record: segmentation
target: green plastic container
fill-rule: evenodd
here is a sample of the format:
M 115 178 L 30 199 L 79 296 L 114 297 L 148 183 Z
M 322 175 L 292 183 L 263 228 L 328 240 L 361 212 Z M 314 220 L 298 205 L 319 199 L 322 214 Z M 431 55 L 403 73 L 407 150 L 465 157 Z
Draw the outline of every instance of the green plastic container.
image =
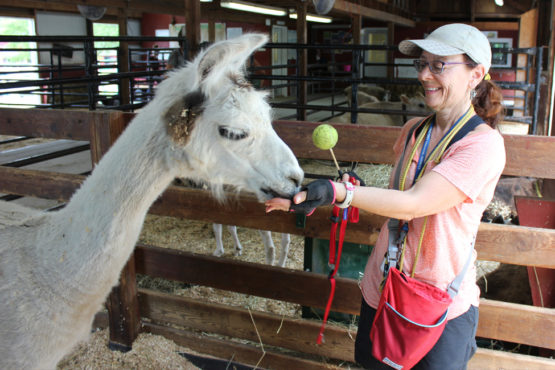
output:
M 336 276 L 357 280 L 361 279 L 369 256 L 374 246 L 350 243 L 345 242 L 343 246 L 339 268 Z M 332 269 L 328 266 L 329 254 L 329 240 L 312 238 L 305 238 L 304 259 L 304 270 L 317 273 L 328 275 Z M 302 306 L 302 317 L 323 319 L 324 310 L 316 308 Z M 354 320 L 353 315 L 335 312 L 330 312 L 328 320 L 349 323 Z M 323 293 L 328 299 L 329 291 Z

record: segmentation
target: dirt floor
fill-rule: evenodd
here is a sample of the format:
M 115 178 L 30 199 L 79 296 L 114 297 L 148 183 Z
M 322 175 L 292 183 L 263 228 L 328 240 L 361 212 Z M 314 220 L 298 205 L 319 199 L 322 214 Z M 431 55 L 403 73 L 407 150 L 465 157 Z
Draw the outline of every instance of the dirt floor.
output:
M 125 353 L 118 351 L 112 351 L 107 347 L 108 337 L 108 329 L 94 331 L 86 343 L 82 343 L 70 354 L 60 361 L 57 367 L 58 370 L 89 369 L 150 369 L 154 370 L 165 369 L 178 369 L 187 370 L 199 369 L 178 353 L 191 353 L 191 351 L 185 348 L 177 346 L 174 342 L 161 336 L 144 333 L 140 334 L 134 343 L 131 351 Z

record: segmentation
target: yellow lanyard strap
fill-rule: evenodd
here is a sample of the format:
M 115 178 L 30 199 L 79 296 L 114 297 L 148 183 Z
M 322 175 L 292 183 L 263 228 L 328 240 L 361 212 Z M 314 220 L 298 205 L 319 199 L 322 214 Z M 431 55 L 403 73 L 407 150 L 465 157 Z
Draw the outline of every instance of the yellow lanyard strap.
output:
M 417 178 L 414 179 L 413 184 L 423 176 L 427 164 L 432 160 L 436 163 L 440 162 L 444 152 L 452 139 L 468 121 L 474 114 L 474 110 L 472 105 L 463 116 L 449 132 L 436 146 L 430 154 Z M 405 183 L 412 160 L 418 148 L 424 139 L 427 132 L 430 128 L 433 116 L 427 118 L 424 127 L 419 134 L 411 151 L 410 155 L 406 160 L 399 184 L 399 190 L 404 191 Z M 422 245 L 425 229 L 427 224 L 428 216 L 426 216 L 423 223 L 418 245 L 411 273 L 411 277 L 414 277 L 415 267 L 418 260 Z M 399 265 L 401 272 L 403 268 L 404 257 L 407 237 L 405 237 L 403 244 Z

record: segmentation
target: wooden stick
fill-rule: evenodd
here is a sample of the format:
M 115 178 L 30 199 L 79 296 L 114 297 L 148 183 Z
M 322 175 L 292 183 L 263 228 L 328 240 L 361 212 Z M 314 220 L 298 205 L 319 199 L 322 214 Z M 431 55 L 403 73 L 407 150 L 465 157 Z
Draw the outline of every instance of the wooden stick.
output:
M 336 167 L 340 174 L 341 172 L 341 171 L 335 156 L 332 148 L 329 149 L 331 154 Z

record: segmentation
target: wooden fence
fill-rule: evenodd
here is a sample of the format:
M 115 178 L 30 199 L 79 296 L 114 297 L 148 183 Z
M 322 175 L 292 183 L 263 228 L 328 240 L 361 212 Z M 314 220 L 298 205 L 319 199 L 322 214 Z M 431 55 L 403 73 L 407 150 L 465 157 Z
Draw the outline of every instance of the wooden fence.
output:
M 140 330 L 160 334 L 194 350 L 253 365 L 258 363 L 263 353 L 259 347 L 198 333 L 210 333 L 258 342 L 258 333 L 265 346 L 279 347 L 286 351 L 266 350 L 258 367 L 318 369 L 331 366 L 322 359 L 353 361 L 355 333 L 329 324 L 325 333 L 325 343 L 321 345 L 314 343 L 321 323 L 313 320 L 284 318 L 280 316 L 165 294 L 136 287 L 135 273 L 200 285 L 321 308 L 325 306 L 329 284 L 326 276 L 302 271 L 229 260 L 143 245 L 138 245 L 133 256 L 123 271 L 120 283 L 107 301 L 109 315 L 98 315 L 98 321 L 110 326 L 111 343 L 129 347 Z M 149 211 L 154 214 L 228 224 L 327 239 L 329 234 L 329 209 L 319 209 L 307 219 L 305 228 L 296 227 L 295 215 L 279 212 L 265 214 L 263 205 L 250 195 L 240 195 L 238 202 L 224 206 L 212 200 L 206 191 L 170 186 Z M 93 163 L 99 160 L 134 116 L 130 113 L 73 111 L 0 109 L 0 134 L 90 141 Z M 551 349 L 555 349 L 555 309 L 481 299 L 478 336 Z M 483 223 L 479 229 L 476 245 L 479 259 L 519 265 L 555 268 L 555 230 Z M 392 146 L 400 128 L 336 125 L 341 140 L 334 149 L 338 160 L 368 163 L 392 163 Z M 67 201 L 83 180 L 83 176 L 13 168 L 0 166 L 0 192 L 19 195 Z M 507 162 L 504 174 L 555 179 L 555 166 L 552 157 L 555 152 L 555 137 L 505 135 Z M 468 367 L 475 369 L 541 369 L 555 366 L 555 360 L 486 349 L 479 349 Z M 330 159 L 325 151 L 318 150 L 311 144 L 311 133 L 318 123 L 291 121 L 276 121 L 273 127 L 299 158 Z M 358 315 L 361 295 L 356 281 L 339 277 L 332 311 Z M 349 226 L 345 241 L 372 245 L 385 218 L 362 212 L 360 222 Z

